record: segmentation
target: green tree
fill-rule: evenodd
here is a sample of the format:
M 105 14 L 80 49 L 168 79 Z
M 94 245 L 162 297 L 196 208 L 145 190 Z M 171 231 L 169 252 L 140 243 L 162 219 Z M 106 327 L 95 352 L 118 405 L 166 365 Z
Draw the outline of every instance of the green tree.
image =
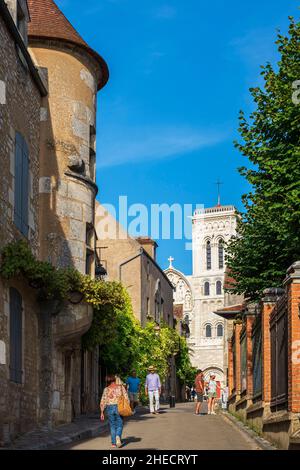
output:
M 239 215 L 237 237 L 230 242 L 227 248 L 227 263 L 235 282 L 230 288 L 231 292 L 243 294 L 249 299 L 257 299 L 264 288 L 280 286 L 286 270 L 292 263 L 300 258 L 300 108 L 300 104 L 297 99 L 300 95 L 295 88 L 300 77 L 300 24 L 290 18 L 289 35 L 285 37 L 279 33 L 276 42 L 280 55 L 280 59 L 276 68 L 268 64 L 262 68 L 261 74 L 264 80 L 264 87 L 250 89 L 256 108 L 247 121 L 244 113 L 240 112 L 240 122 L 239 131 L 243 142 L 235 142 L 235 145 L 243 155 L 249 159 L 252 168 L 239 168 L 240 172 L 252 186 L 252 190 L 242 198 L 247 212 Z

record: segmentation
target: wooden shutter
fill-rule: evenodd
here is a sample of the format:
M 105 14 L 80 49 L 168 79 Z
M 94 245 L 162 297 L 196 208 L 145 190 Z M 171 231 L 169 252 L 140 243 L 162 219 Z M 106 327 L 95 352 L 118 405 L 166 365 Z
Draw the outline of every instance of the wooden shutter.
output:
M 17 383 L 22 383 L 22 317 L 22 298 L 19 292 L 15 288 L 10 288 L 10 348 L 9 346 L 10 354 L 10 380 Z
M 27 144 L 23 138 L 23 147 L 22 170 L 22 227 L 21 232 L 22 230 L 23 235 L 28 236 L 28 211 L 29 189 L 29 154 Z
M 15 197 L 14 220 L 17 227 L 24 236 L 28 237 L 28 209 L 29 187 L 29 153 L 27 145 L 23 137 L 18 133 L 16 133 L 15 150 Z

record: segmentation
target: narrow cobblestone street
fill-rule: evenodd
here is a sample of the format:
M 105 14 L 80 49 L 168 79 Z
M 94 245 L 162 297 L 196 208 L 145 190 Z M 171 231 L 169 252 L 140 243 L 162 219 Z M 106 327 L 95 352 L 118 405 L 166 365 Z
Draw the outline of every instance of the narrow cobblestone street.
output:
M 192 402 L 185 404 L 178 404 L 173 410 L 165 407 L 161 410 L 161 414 L 157 416 L 152 416 L 144 409 L 140 409 L 137 415 L 126 422 L 123 435 L 124 445 L 124 450 L 142 449 L 149 450 L 260 450 L 259 446 L 252 438 L 247 436 L 227 420 L 221 415 L 212 416 L 204 415 L 197 416 L 193 414 L 194 410 Z M 110 448 L 110 437 L 107 432 L 98 437 L 61 447 L 58 449 L 79 450 L 106 450 Z

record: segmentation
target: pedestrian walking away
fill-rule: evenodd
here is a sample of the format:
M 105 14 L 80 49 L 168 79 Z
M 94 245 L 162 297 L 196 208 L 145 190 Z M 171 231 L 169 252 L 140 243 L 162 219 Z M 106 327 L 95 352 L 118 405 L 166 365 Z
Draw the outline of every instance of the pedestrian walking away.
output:
M 118 404 L 121 397 L 125 396 L 129 403 L 127 392 L 124 386 L 116 383 L 116 375 L 108 375 L 106 378 L 107 387 L 104 389 L 100 403 L 101 421 L 105 421 L 104 412 L 106 412 L 109 423 L 111 436 L 111 440 L 112 448 L 121 447 L 122 445 L 123 419 L 120 415 L 118 409 Z
M 134 415 L 135 413 L 135 409 L 138 404 L 139 400 L 140 388 L 141 381 L 137 376 L 136 370 L 132 370 L 131 375 L 128 377 L 126 382 L 128 394 L 129 395 L 130 405 L 133 412 Z
M 195 388 L 197 399 L 195 411 L 195 415 L 199 415 L 202 407 L 205 388 L 204 376 L 202 370 L 199 369 L 197 372 L 197 375 L 195 379 Z
M 146 378 L 145 389 L 146 396 L 150 396 L 149 397 L 150 412 L 153 414 L 159 414 L 160 403 L 161 385 L 160 379 L 158 375 L 155 371 L 155 367 L 151 365 L 148 369 L 148 374 Z
M 215 404 L 215 400 L 217 396 L 217 384 L 215 380 L 215 375 L 211 375 L 208 384 L 208 414 L 210 414 L 214 415 L 215 413 L 214 408 Z

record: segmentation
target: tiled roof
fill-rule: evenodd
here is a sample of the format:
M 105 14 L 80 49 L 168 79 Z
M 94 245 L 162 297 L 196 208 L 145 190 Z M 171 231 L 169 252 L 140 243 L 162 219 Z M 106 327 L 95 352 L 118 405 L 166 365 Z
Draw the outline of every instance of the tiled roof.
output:
M 239 304 L 237 305 L 236 305 L 224 307 L 218 310 L 214 311 L 214 313 L 226 319 L 233 319 L 238 315 L 242 313 L 245 309 L 245 305 L 243 304 Z
M 217 310 L 217 312 L 236 312 L 243 311 L 244 307 L 245 308 L 244 304 L 237 304 L 239 305 L 234 305 L 221 308 L 222 309 Z
M 94 57 L 101 67 L 103 76 L 101 83 L 99 83 L 99 88 L 103 87 L 106 83 L 108 79 L 108 69 L 106 64 L 102 57 L 92 49 L 89 46 L 83 39 L 61 11 L 53 0 L 27 0 L 30 14 L 30 22 L 28 26 L 28 30 L 29 40 L 38 38 L 53 39 L 57 39 L 71 43 L 83 47 L 88 53 Z

